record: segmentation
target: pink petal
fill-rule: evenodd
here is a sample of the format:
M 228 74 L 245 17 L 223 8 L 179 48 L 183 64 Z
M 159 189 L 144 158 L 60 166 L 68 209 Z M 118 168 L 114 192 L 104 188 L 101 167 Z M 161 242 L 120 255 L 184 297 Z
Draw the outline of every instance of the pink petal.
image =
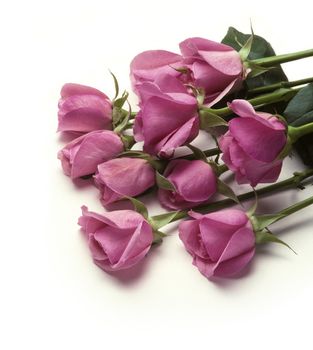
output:
M 177 191 L 186 201 L 195 202 L 200 202 L 207 201 L 216 191 L 216 177 L 212 169 L 208 164 L 203 161 L 199 160 L 195 160 L 191 161 L 182 159 L 178 160 L 171 161 L 172 168 L 168 174 L 167 169 L 164 174 L 168 179 L 169 181 L 173 183 Z M 197 175 L 195 180 L 195 174 Z
M 71 178 L 75 179 L 76 178 L 94 173 L 97 169 L 97 165 L 116 156 L 123 151 L 124 147 L 123 143 L 117 135 L 110 131 L 95 131 L 83 136 L 80 146 L 72 160 Z M 77 141 L 77 139 L 73 141 Z
M 128 196 L 134 197 L 144 192 L 155 184 L 155 174 L 153 169 L 145 159 L 127 158 L 121 158 L 113 159 L 103 163 L 98 166 L 97 182 L 103 184 L 113 192 L 119 195 L 119 197 Z
M 105 99 L 110 99 L 107 95 L 100 91 L 92 87 L 87 86 L 73 83 L 67 83 L 62 87 L 61 92 L 61 96 L 62 98 L 66 98 L 75 95 L 95 95 Z
M 195 139 L 199 132 L 199 126 L 200 122 L 198 116 L 197 116 L 186 122 L 186 123 L 176 130 L 164 140 L 159 143 L 156 148 L 157 150 L 161 146 L 160 150 L 158 153 L 159 157 L 169 158 L 174 154 L 175 149 L 188 143 Z
M 194 38 L 189 38 L 185 40 L 179 44 L 181 52 L 184 57 L 194 56 L 199 55 L 199 51 L 228 51 L 233 50 L 232 48 L 226 45 L 219 43 L 206 39 L 198 37 L 192 37 Z
M 215 69 L 226 75 L 236 77 L 242 73 L 243 67 L 240 56 L 238 52 L 234 50 L 226 51 L 204 51 L 200 50 L 199 55 L 211 66 Z
M 151 81 L 155 80 L 158 75 L 162 73 L 165 73 L 173 75 L 179 75 L 180 73 L 176 71 L 173 67 L 180 66 L 182 58 L 180 55 L 168 51 L 162 50 L 153 50 L 149 51 L 145 51 L 136 56 L 132 61 L 130 66 L 131 74 L 131 78 L 133 83 L 145 81 Z
M 270 162 L 274 160 L 285 146 L 286 142 L 286 136 L 284 131 L 278 130 L 274 130 L 265 126 L 265 125 L 252 118 L 234 118 L 229 123 L 229 129 L 231 134 L 246 153 L 257 160 L 266 162 Z

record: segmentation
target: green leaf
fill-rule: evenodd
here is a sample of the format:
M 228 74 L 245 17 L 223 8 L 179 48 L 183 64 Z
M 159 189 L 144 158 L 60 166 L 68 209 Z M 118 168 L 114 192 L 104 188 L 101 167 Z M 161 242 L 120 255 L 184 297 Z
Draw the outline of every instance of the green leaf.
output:
M 299 90 L 299 91 L 290 101 L 283 113 L 289 125 L 296 127 L 304 125 L 313 122 L 313 83 L 311 83 Z M 300 138 L 294 145 L 304 164 L 309 166 L 313 166 L 313 143 L 312 134 L 308 134 Z
M 222 126 L 228 126 L 228 123 L 221 117 L 211 112 L 206 109 L 201 109 L 199 114 L 200 116 L 200 128 L 204 130 L 207 130 L 213 127 Z
M 230 186 L 229 187 L 226 183 L 219 179 L 217 179 L 217 189 L 219 193 L 231 199 L 238 204 L 240 204 L 240 202 L 237 196 Z
M 252 220 L 253 224 L 253 226 L 256 231 L 261 230 L 268 226 L 285 217 L 287 215 L 283 214 L 267 214 L 265 215 L 253 216 Z
M 293 126 L 300 126 L 308 123 L 313 122 L 313 83 L 311 83 L 299 90 L 299 92 L 291 99 L 286 108 L 283 114 L 289 124 Z
M 264 230 L 258 231 L 255 233 L 256 237 L 256 242 L 257 244 L 274 243 L 278 243 L 283 245 L 287 247 L 296 254 L 297 254 L 288 244 L 283 241 L 273 234 L 270 230 L 266 229 L 262 229 Z
M 180 212 L 176 211 L 174 212 L 170 212 L 163 214 L 157 215 L 150 217 L 149 221 L 152 227 L 156 230 L 160 229 L 161 227 L 165 226 L 171 222 L 172 222 L 179 213 Z
M 113 99 L 113 101 L 116 99 L 119 93 L 119 86 L 118 81 L 115 75 L 110 71 L 109 71 L 112 77 L 113 77 L 115 89 L 115 95 Z
M 268 85 L 283 81 L 287 81 L 288 80 L 285 74 L 280 66 L 279 66 L 259 76 L 255 77 L 249 77 L 246 80 L 247 87 L 250 89 L 254 88 Z M 270 44 L 265 39 L 258 35 L 254 35 L 253 40 L 248 58 L 251 60 L 259 58 L 267 57 L 275 55 L 275 52 Z M 221 42 L 232 47 L 238 52 L 244 47 L 245 43 L 249 40 L 250 34 L 244 34 L 232 27 L 230 27 L 226 35 Z
M 132 197 L 126 196 L 125 197 L 125 198 L 130 200 L 134 206 L 135 210 L 139 213 L 147 220 L 148 220 L 148 211 L 146 207 L 143 202 L 139 201 L 139 200 Z
M 159 188 L 166 190 L 175 191 L 176 191 L 176 189 L 174 185 L 167 179 L 157 171 L 156 172 L 156 182 Z
M 193 152 L 194 156 L 195 159 L 200 160 L 204 160 L 202 161 L 207 162 L 207 157 L 204 152 L 200 149 L 190 144 L 187 144 L 187 147 Z

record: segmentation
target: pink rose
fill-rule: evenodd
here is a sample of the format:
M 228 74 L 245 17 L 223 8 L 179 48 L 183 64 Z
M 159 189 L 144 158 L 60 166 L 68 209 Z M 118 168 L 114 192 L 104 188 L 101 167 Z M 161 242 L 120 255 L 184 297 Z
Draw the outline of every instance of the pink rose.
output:
M 137 90 L 136 86 L 144 82 L 149 81 L 153 82 L 158 76 L 163 74 L 167 74 L 175 76 L 181 74 L 175 70 L 174 67 L 181 67 L 182 56 L 168 51 L 162 50 L 152 50 L 150 51 L 145 51 L 137 55 L 132 61 L 130 67 L 130 75 L 133 87 L 135 91 Z
M 180 48 L 184 58 L 183 65 L 186 66 L 191 70 L 193 78 L 193 82 L 196 87 L 205 89 L 206 95 L 206 99 L 205 101 L 208 106 L 212 106 L 231 91 L 241 86 L 244 75 L 244 68 L 239 53 L 229 46 L 201 38 L 190 38 L 180 43 Z
M 117 156 L 119 154 L 124 151 L 124 146 L 119 136 L 112 131 L 101 130 L 97 131 L 94 131 L 75 139 L 58 152 L 58 157 L 61 161 L 64 173 L 73 179 L 95 173 L 98 165 Z
M 211 196 L 217 192 L 217 181 L 216 176 L 210 165 L 200 160 L 191 160 L 179 159 L 170 161 L 163 175 L 174 185 L 176 191 L 174 191 L 159 189 L 158 196 L 161 204 L 166 208 L 175 210 L 180 209 L 191 208 L 208 201 Z
M 152 229 L 145 219 L 137 212 L 130 210 L 123 210 L 108 212 L 102 215 L 88 211 L 88 207 L 82 206 L 82 215 L 79 219 L 78 223 L 82 228 L 88 239 L 89 247 L 95 263 L 101 268 L 106 271 L 115 271 L 132 267 L 145 257 L 151 246 L 153 239 Z
M 179 80 L 172 76 L 168 75 L 160 75 L 154 83 L 149 82 L 145 82 L 138 87 L 138 91 L 141 98 L 141 111 L 136 115 L 134 131 L 136 141 L 144 141 L 144 152 L 161 157 L 168 158 L 172 156 L 176 148 L 184 145 L 190 142 L 198 135 L 199 129 L 199 118 L 197 112 L 197 101 L 195 97 L 190 95 L 187 89 Z
M 144 159 L 123 157 L 110 160 L 99 165 L 97 173 L 95 176 L 95 181 L 101 192 L 101 201 L 104 206 L 119 200 L 126 196 L 134 197 L 144 192 L 155 184 L 155 172 L 151 165 Z
M 77 84 L 65 84 L 61 91 L 61 98 L 59 102 L 58 123 L 58 131 L 68 131 L 85 133 L 96 130 L 107 129 L 112 129 L 112 105 L 110 100 L 105 94 L 94 88 Z
M 227 165 L 236 175 L 236 179 L 239 184 L 250 184 L 255 187 L 258 183 L 270 183 L 276 181 L 280 173 L 282 165 L 282 160 L 277 158 L 285 146 L 287 141 L 286 130 L 285 124 L 276 117 L 268 113 L 260 112 L 255 112 L 250 103 L 244 100 L 235 100 L 228 105 L 235 113 L 241 117 L 232 119 L 229 123 L 229 131 L 219 139 L 219 146 L 223 153 L 222 158 Z
M 244 211 L 229 209 L 203 215 L 191 211 L 189 214 L 194 219 L 181 222 L 179 226 L 179 236 L 184 244 L 186 249 L 193 256 L 193 263 L 205 277 L 210 278 L 214 276 L 224 277 L 228 277 L 236 274 L 244 268 L 251 260 L 255 253 L 255 236 L 252 225 Z

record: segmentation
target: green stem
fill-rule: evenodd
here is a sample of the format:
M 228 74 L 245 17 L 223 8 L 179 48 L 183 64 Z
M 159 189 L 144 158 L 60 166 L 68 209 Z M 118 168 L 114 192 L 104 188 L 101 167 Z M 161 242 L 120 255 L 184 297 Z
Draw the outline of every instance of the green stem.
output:
M 304 180 L 312 176 L 313 176 L 313 169 L 309 169 L 302 172 L 297 172 L 291 177 L 287 179 L 268 186 L 262 188 L 255 191 L 250 191 L 245 193 L 238 196 L 239 201 L 244 201 L 250 199 L 255 198 L 256 195 L 260 196 L 275 192 L 281 191 L 286 189 L 299 187 Z M 192 208 L 196 211 L 206 213 L 219 210 L 237 204 L 231 199 L 226 199 Z M 189 208 L 188 210 L 184 210 L 178 211 L 171 221 L 172 222 L 189 217 L 188 216 Z M 164 216 L 168 216 L 170 214 L 169 212 L 164 214 Z M 158 215 L 158 219 L 160 219 L 161 215 Z M 176 212 L 172 212 L 173 214 Z
M 313 49 L 308 49 L 310 50 L 301 51 L 293 53 L 273 56 L 261 58 L 248 61 L 250 62 L 257 65 L 264 67 L 269 67 L 296 60 L 304 58 L 313 56 Z
M 217 155 L 222 152 L 220 150 L 217 146 L 216 148 L 214 148 L 207 150 L 203 151 L 204 154 L 208 157 L 215 156 L 213 155 Z M 194 154 L 188 154 L 190 155 L 182 156 L 174 159 L 184 158 L 183 159 L 191 160 L 195 159 L 195 158 Z
M 288 207 L 284 209 L 277 213 L 278 218 L 274 221 L 276 222 L 298 211 L 307 207 L 308 206 L 313 204 L 313 196 L 310 197 L 302 201 Z
M 278 90 L 247 100 L 250 104 L 256 107 L 259 107 L 265 105 L 283 101 L 288 101 L 300 90 L 298 89 L 278 89 Z M 214 109 L 203 107 L 202 108 L 202 109 L 207 110 L 211 113 L 215 114 L 222 117 L 226 117 L 234 112 L 228 107 L 226 107 L 218 109 Z
M 225 164 L 221 164 L 223 165 L 218 165 L 217 168 L 217 174 L 216 174 L 218 177 L 225 172 L 229 170 L 228 166 Z
M 295 143 L 298 139 L 305 135 L 312 133 L 313 133 L 313 122 L 298 127 L 288 126 L 288 136 L 290 137 L 291 143 Z
M 309 77 L 311 78 L 307 78 L 293 81 L 289 82 L 288 81 L 284 81 L 277 83 L 252 89 L 247 92 L 250 94 L 254 94 L 265 93 L 282 88 L 289 88 L 301 85 L 307 84 L 313 82 L 313 77 Z

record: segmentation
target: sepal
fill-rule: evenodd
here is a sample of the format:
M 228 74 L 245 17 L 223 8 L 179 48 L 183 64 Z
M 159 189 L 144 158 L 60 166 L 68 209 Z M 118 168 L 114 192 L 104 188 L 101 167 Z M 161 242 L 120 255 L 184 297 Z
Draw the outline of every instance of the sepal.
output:
M 240 202 L 237 196 L 230 186 L 229 186 L 224 182 L 218 178 L 217 181 L 217 190 L 218 192 L 226 197 L 231 199 L 238 204 L 240 204 Z
M 148 209 L 146 207 L 143 202 L 139 201 L 139 200 L 132 197 L 126 196 L 124 198 L 129 200 L 131 201 L 133 205 L 135 210 L 144 217 L 147 221 L 149 220 Z
M 172 191 L 176 191 L 176 189 L 174 185 L 165 177 L 162 175 L 157 171 L 156 172 L 156 180 L 157 186 L 161 189 Z
M 255 231 L 256 240 L 256 244 L 274 243 L 278 243 L 283 245 L 290 249 L 290 250 L 296 254 L 297 254 L 289 245 L 280 239 L 272 233 L 269 229 L 265 228 L 261 230 L 256 232 Z

